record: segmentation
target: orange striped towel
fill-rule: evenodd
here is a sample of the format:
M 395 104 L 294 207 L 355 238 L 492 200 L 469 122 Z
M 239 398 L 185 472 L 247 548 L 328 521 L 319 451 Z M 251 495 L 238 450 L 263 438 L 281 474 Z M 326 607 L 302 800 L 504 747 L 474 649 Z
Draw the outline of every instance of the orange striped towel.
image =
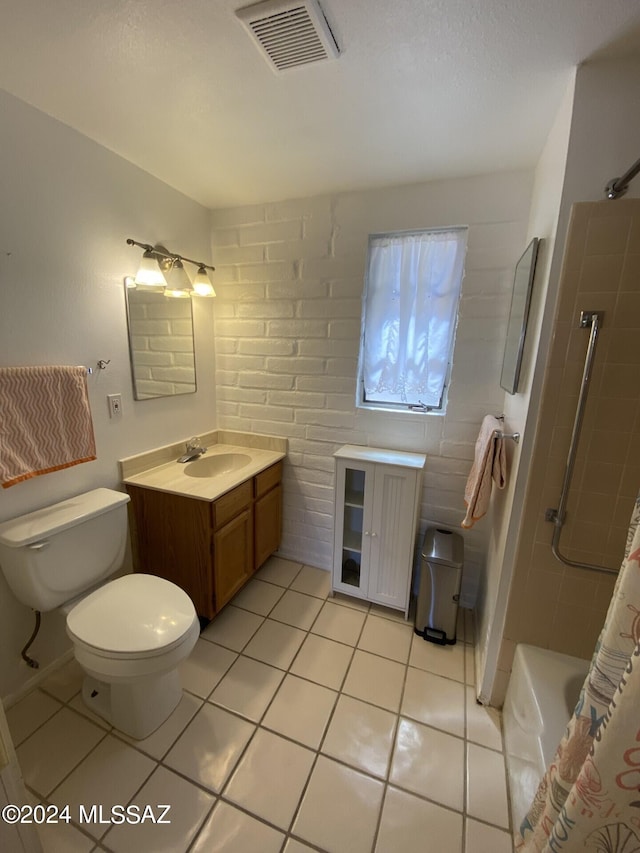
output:
M 502 431 L 502 423 L 496 418 L 487 414 L 483 420 L 475 447 L 475 453 L 474 460 L 465 489 L 465 503 L 467 507 L 467 512 L 461 526 L 465 528 L 471 528 L 477 520 L 484 516 L 488 510 L 492 485 L 492 480 L 500 490 L 506 485 L 506 455 L 503 438 L 496 435 Z
M 86 368 L 73 366 L 0 367 L 0 482 L 4 489 L 30 478 L 96 459 L 95 441 L 87 391 Z

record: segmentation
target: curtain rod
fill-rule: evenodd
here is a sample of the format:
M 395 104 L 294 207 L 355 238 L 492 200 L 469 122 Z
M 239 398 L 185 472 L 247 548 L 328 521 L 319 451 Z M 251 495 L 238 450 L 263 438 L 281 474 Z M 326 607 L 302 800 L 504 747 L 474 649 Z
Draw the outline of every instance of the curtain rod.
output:
M 628 190 L 630 181 L 640 172 L 640 158 L 620 177 L 611 179 L 605 188 L 605 192 L 608 199 L 614 200 L 624 195 Z

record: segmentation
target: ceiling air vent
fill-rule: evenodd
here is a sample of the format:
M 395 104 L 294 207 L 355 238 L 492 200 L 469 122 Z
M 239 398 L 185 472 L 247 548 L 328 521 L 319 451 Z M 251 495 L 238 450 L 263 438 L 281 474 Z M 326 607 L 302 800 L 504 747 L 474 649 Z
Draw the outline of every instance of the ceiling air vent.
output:
M 317 0 L 265 0 L 235 11 L 237 16 L 257 42 L 260 49 L 272 68 L 277 71 L 283 71 L 302 65 L 338 57 L 339 53 L 337 45 Z

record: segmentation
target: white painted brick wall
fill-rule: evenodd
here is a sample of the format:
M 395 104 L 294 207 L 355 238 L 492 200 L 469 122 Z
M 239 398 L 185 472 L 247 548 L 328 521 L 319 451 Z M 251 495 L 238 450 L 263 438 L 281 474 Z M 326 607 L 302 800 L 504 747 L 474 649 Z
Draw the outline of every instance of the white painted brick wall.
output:
M 287 201 L 212 212 L 212 244 L 216 275 L 216 322 L 218 427 L 287 435 L 290 449 L 285 469 L 282 555 L 324 568 L 332 566 L 334 453 L 344 442 L 427 452 L 417 545 L 429 525 L 440 524 L 459 530 L 465 512 L 463 496 L 478 429 L 485 413 L 499 414 L 504 395 L 498 384 L 515 261 L 524 250 L 532 179 L 530 173 L 512 173 Z M 362 296 L 369 233 L 456 225 L 469 225 L 468 248 L 448 408 L 445 416 L 372 412 L 354 408 Z M 488 520 L 465 532 L 463 602 L 472 605 L 485 558 L 490 527 Z

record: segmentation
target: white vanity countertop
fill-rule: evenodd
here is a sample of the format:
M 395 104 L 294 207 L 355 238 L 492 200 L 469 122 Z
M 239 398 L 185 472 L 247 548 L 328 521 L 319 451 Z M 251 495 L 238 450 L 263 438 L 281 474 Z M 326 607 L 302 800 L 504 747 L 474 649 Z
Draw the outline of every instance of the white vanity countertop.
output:
M 334 453 L 334 457 L 343 458 L 363 462 L 372 462 L 408 468 L 423 469 L 426 462 L 426 455 L 419 453 L 352 445 L 345 445 Z
M 234 470 L 212 476 L 189 476 L 187 469 L 194 462 L 180 463 L 175 460 L 185 452 L 185 442 L 164 446 L 145 453 L 123 459 L 119 463 L 123 483 L 198 499 L 212 501 L 284 458 L 287 451 L 287 439 L 270 436 L 224 431 L 220 430 L 199 435 L 202 445 L 207 447 L 207 452 L 196 461 L 204 460 L 220 454 L 242 454 L 250 457 L 250 462 Z

